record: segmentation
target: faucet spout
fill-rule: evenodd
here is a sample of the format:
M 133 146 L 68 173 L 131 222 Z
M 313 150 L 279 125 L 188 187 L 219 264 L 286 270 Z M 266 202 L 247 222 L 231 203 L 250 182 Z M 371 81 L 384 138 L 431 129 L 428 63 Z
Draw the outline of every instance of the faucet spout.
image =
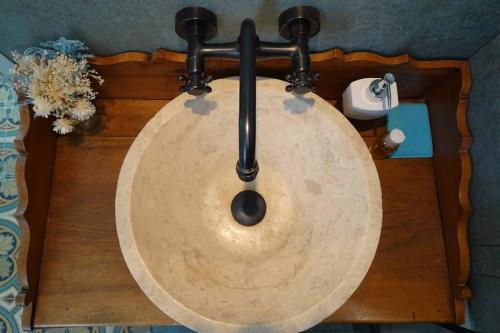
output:
M 302 94 L 315 90 L 312 82 L 318 79 L 318 75 L 309 73 L 310 61 L 308 42 L 310 38 L 319 32 L 319 13 L 315 8 L 308 6 L 299 6 L 290 8 L 281 14 L 279 18 L 280 35 L 291 42 L 285 43 L 272 43 L 260 41 L 256 34 L 255 23 L 250 19 L 246 19 L 242 22 L 238 42 L 211 44 L 204 43 L 215 36 L 217 31 L 217 20 L 215 15 L 209 10 L 199 7 L 187 7 L 177 12 L 175 29 L 178 35 L 188 41 L 187 67 L 189 72 L 187 77 L 181 75 L 179 79 L 184 82 L 181 91 L 194 95 L 199 95 L 211 92 L 211 88 L 207 85 L 211 80 L 211 76 L 205 76 L 204 69 L 205 58 L 240 58 L 239 125 L 239 156 L 236 166 L 237 175 L 243 182 L 252 182 L 260 171 L 256 158 L 256 59 L 291 58 L 293 65 L 293 72 L 285 78 L 291 83 L 286 87 L 286 91 Z M 231 209 L 234 219 L 242 225 L 249 226 L 257 224 L 264 218 L 266 211 L 266 204 L 264 198 L 258 193 L 252 190 L 244 190 L 235 196 L 231 204 Z
M 258 39 L 255 30 L 255 25 L 253 21 L 249 19 L 245 19 L 241 25 L 239 41 L 240 65 L 240 80 L 239 103 L 239 159 L 236 165 L 236 170 L 239 177 L 242 181 L 249 182 L 255 179 L 259 170 L 258 164 L 255 157 L 256 145 L 256 61 L 257 43 Z

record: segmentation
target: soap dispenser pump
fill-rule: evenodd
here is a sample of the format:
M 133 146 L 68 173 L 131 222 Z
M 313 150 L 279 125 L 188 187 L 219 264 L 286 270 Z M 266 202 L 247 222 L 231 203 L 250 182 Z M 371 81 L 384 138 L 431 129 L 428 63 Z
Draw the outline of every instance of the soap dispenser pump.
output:
M 397 85 L 395 77 L 392 73 L 386 73 L 383 78 L 366 78 L 355 81 L 350 84 L 343 94 L 343 111 L 346 116 L 353 119 L 366 120 L 374 119 L 385 116 L 391 110 L 399 105 L 397 89 Z
M 388 73 L 384 75 L 383 79 L 376 79 L 371 82 L 369 88 L 370 91 L 373 96 L 382 99 L 386 99 L 387 108 L 391 110 L 392 102 L 391 86 L 395 81 L 395 77 L 392 73 Z

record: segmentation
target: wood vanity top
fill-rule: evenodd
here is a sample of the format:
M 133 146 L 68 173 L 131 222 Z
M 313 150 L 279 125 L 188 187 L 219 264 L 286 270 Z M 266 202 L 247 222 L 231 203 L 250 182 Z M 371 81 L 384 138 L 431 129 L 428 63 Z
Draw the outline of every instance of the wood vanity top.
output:
M 127 269 L 119 247 L 115 226 L 114 205 L 117 179 L 124 157 L 135 137 L 97 136 L 60 137 L 58 141 L 51 205 L 35 318 L 36 327 L 47 326 L 103 324 L 137 325 L 168 324 L 174 322 L 155 307 L 143 293 Z M 446 260 L 439 215 L 432 158 L 383 160 L 376 162 L 382 187 L 384 217 L 380 243 L 373 263 L 364 281 L 352 297 L 334 314 L 328 318 L 327 322 L 448 322 L 453 320 Z M 141 127 L 136 120 L 147 121 L 145 115 L 153 115 L 166 101 L 109 101 L 101 101 L 99 106 L 111 120 L 118 113 L 126 113 L 135 121 L 122 124 L 126 133 L 135 134 Z M 108 128 L 106 134 L 114 135 L 113 128 Z M 374 137 L 365 137 L 369 143 Z
M 97 57 L 91 61 L 105 79 L 105 84 L 100 88 L 97 103 L 100 124 L 90 132 L 58 137 L 52 134 L 48 119 L 30 119 L 28 107 L 21 110 L 21 130 L 15 145 L 20 154 L 16 170 L 20 204 L 16 215 L 22 232 L 18 266 L 21 291 L 15 302 L 23 307 L 23 328 L 64 326 L 172 324 L 171 320 L 152 304 L 139 288 L 126 266 L 121 253 L 116 232 L 114 208 L 117 179 L 124 157 L 135 137 L 150 118 L 178 93 L 177 75 L 185 73 L 185 54 L 158 50 L 152 53 L 130 52 L 108 57 Z M 453 60 L 419 61 L 408 56 L 388 57 L 362 52 L 346 54 L 336 49 L 312 55 L 312 71 L 321 73 L 317 94 L 334 104 L 350 81 L 365 77 L 380 77 L 388 71 L 397 77 L 400 99 L 416 99 L 428 105 L 435 157 L 429 158 L 376 160 L 383 196 L 383 218 L 381 238 L 375 258 L 362 284 L 341 308 L 324 321 L 329 322 L 360 323 L 428 322 L 443 323 L 462 323 L 464 319 L 464 302 L 472 296 L 468 286 L 469 262 L 466 228 L 471 209 L 468 198 L 471 164 L 468 152 L 471 140 L 466 121 L 467 102 L 470 89 L 469 65 L 467 61 Z M 211 59 L 207 64 L 207 72 L 216 78 L 232 76 L 238 73 L 238 61 Z M 257 75 L 280 78 L 289 71 L 289 63 L 282 59 L 258 62 Z M 357 128 L 368 144 L 384 131 L 383 127 L 357 124 Z

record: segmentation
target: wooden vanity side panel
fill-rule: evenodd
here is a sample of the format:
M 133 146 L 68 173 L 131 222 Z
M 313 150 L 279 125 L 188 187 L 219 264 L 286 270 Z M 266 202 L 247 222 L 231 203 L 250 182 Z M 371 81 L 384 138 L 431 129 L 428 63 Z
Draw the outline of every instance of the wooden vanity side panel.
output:
M 37 294 L 47 220 L 50 202 L 54 163 L 56 154 L 56 144 L 57 138 L 52 129 L 50 119 L 37 118 L 33 119 L 32 112 L 26 104 L 20 107 L 20 128 L 15 143 L 18 154 L 16 165 L 16 180 L 19 202 L 16 217 L 20 230 L 20 250 L 18 256 L 18 279 L 21 290 L 16 298 L 16 304 L 22 306 L 22 329 L 30 330 L 32 323 L 33 312 Z
M 435 88 L 426 98 L 429 114 L 433 139 L 435 172 L 444 234 L 450 280 L 453 292 L 456 317 L 455 323 L 464 323 L 464 302 L 472 296 L 468 283 L 470 264 L 469 250 L 467 234 L 467 226 L 472 209 L 469 198 L 469 187 L 472 171 L 471 160 L 469 154 L 469 148 L 472 142 L 472 137 L 468 129 L 466 112 L 471 85 L 469 65 L 468 61 L 463 61 L 460 65 L 448 79 Z

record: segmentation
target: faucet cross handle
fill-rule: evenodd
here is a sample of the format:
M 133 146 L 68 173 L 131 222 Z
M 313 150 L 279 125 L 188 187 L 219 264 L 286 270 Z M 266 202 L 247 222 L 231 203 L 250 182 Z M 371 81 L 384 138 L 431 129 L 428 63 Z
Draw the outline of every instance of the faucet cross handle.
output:
M 203 74 L 193 73 L 187 77 L 183 75 L 178 75 L 178 80 L 184 83 L 180 88 L 180 92 L 186 92 L 190 94 L 195 96 L 199 96 L 212 91 L 212 88 L 207 84 L 213 80 L 212 76 L 209 75 L 205 77 Z
M 318 80 L 320 76 L 319 73 L 312 74 L 307 72 L 294 72 L 291 74 L 287 74 L 285 78 L 291 84 L 285 87 L 287 93 L 292 91 L 297 94 L 304 94 L 310 92 L 316 92 L 316 87 L 313 82 Z

